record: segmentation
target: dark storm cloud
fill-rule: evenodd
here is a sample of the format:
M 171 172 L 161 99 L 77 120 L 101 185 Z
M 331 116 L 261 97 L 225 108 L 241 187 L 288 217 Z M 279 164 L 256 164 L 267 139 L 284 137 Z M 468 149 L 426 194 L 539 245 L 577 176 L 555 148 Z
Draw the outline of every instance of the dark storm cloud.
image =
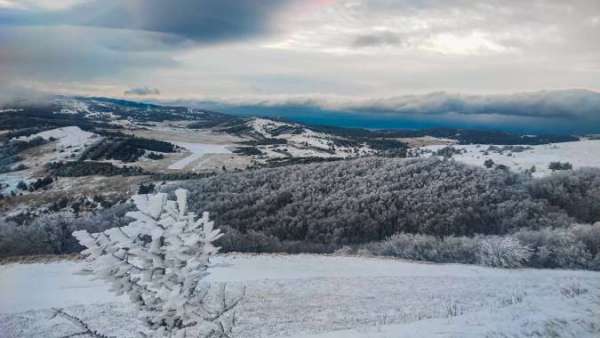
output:
M 4 27 L 0 31 L 0 72 L 5 80 L 12 80 L 33 79 L 45 81 L 64 81 L 68 80 L 81 81 L 101 77 L 109 78 L 117 72 L 148 68 L 172 67 L 176 64 L 167 53 L 165 47 L 160 50 L 155 45 L 155 38 L 146 34 L 136 34 L 126 31 L 112 31 L 100 30 L 78 27 L 28 27 Z M 137 51 L 132 50 L 124 51 L 118 48 L 113 48 L 116 39 L 124 46 L 139 46 Z M 152 50 L 147 50 L 151 44 Z
M 131 88 L 125 91 L 123 95 L 134 95 L 138 96 L 153 95 L 160 95 L 160 91 L 156 88 L 152 88 L 144 86 L 145 87 L 139 87 Z
M 19 81 L 89 81 L 99 78 L 111 78 L 114 82 L 119 77 L 139 71 L 178 66 L 172 57 L 179 51 L 198 45 L 213 44 L 258 36 L 271 32 L 274 14 L 292 1 L 260 0 L 91 0 L 63 9 L 47 10 L 42 7 L 6 8 L 0 7 L 0 70 L 4 83 Z
M 70 25 L 137 30 L 162 33 L 172 35 L 202 43 L 215 43 L 250 37 L 268 33 L 272 28 L 272 18 L 282 8 L 295 1 L 288 0 L 170 0 L 92 0 L 64 10 L 44 12 L 30 12 L 28 17 L 23 11 L 12 11 L 12 22 L 20 20 L 25 23 L 35 23 L 49 25 L 66 24 Z

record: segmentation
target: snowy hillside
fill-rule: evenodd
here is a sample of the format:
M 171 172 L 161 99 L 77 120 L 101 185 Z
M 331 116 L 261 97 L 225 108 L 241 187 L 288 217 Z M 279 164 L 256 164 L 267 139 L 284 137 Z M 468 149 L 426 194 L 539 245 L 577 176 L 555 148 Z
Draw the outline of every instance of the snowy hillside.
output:
M 574 169 L 586 167 L 600 167 L 600 140 L 583 140 L 581 141 L 529 146 L 515 147 L 511 147 L 480 145 L 453 145 L 452 147 L 461 151 L 452 156 L 455 160 L 466 163 L 479 166 L 484 166 L 484 162 L 490 159 L 497 165 L 503 164 L 515 171 L 520 171 L 529 170 L 533 167 L 535 167 L 534 177 L 543 177 L 553 173 L 548 167 L 551 162 L 567 162 L 571 163 Z M 447 146 L 445 145 L 433 145 L 420 148 L 430 153 L 433 153 Z M 519 149 L 516 151 L 511 149 Z
M 503 270 L 456 264 L 440 265 L 385 259 L 307 255 L 289 256 L 267 255 L 227 255 L 216 258 L 210 279 L 214 282 L 227 282 L 232 290 L 246 285 L 248 294 L 239 311 L 238 337 L 307 337 L 322 338 L 355 337 L 397 338 L 404 337 L 525 337 L 539 336 L 582 337 L 597 337 L 600 332 L 599 320 L 600 274 L 596 272 L 548 270 Z M 101 328 L 110 335 L 133 337 L 136 330 L 135 321 L 126 299 L 113 296 L 104 284 L 73 274 L 82 265 L 76 262 L 56 262 L 44 264 L 13 264 L 0 267 L 0 324 L 5 338 L 56 337 L 73 333 L 73 327 L 59 319 L 49 319 L 49 307 L 61 307 L 88 320 L 94 328 Z
M 29 141 L 37 137 L 40 137 L 48 141 L 57 141 L 58 150 L 62 152 L 64 157 L 68 157 L 76 149 L 81 150 L 87 146 L 99 140 L 99 135 L 81 130 L 79 127 L 73 126 L 58 128 L 38 133 L 25 137 L 19 137 L 15 140 L 24 141 Z
M 278 145 L 270 145 L 259 147 L 269 158 L 286 157 L 343 157 L 341 158 L 354 157 L 374 154 L 377 152 L 364 143 L 354 144 L 334 135 L 315 131 L 303 125 L 260 118 L 253 118 L 246 122 L 246 126 L 251 130 L 248 134 L 253 135 L 258 135 L 263 138 L 268 139 L 272 139 L 286 141 L 282 144 Z
M 0 174 L 0 193 L 9 193 L 12 191 L 16 191 L 16 187 L 19 182 L 30 182 L 35 178 L 40 176 L 40 168 L 51 162 L 73 159 L 89 146 L 103 139 L 100 135 L 82 130 L 79 127 L 73 126 L 52 129 L 26 136 L 16 137 L 9 141 L 28 142 L 38 139 L 43 139 L 45 143 L 32 149 L 27 152 L 22 152 L 13 165 L 16 168 L 21 165 L 24 170 L 17 170 L 13 172 Z

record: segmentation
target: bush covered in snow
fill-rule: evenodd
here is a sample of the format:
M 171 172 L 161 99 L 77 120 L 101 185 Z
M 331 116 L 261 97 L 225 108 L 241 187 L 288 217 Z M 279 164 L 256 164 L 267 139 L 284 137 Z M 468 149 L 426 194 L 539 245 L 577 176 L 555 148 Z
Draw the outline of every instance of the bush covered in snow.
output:
M 548 268 L 591 269 L 600 271 L 600 222 L 593 225 L 576 225 L 566 229 L 552 229 L 548 228 L 537 231 L 523 230 L 516 233 L 515 236 L 521 243 L 525 243 L 528 247 L 532 249 L 532 255 L 529 260 L 528 265 L 533 267 Z
M 550 169 L 553 171 L 570 170 L 573 168 L 572 164 L 568 162 L 551 162 L 548 167 Z
M 391 256 L 396 257 L 415 260 L 441 262 L 456 262 L 473 264 L 478 262 L 477 253 L 479 251 L 477 239 L 469 237 L 447 237 L 443 239 L 429 235 L 398 233 L 383 241 L 370 243 L 356 248 L 357 253 L 361 249 L 373 255 Z M 350 247 L 346 247 L 346 254 Z
M 235 229 L 228 226 L 221 227 L 223 235 L 216 243 L 226 252 L 272 253 L 333 253 L 339 246 L 332 244 L 328 244 L 305 241 L 298 241 L 282 240 L 272 235 L 268 235 L 261 231 L 250 230 L 246 233 L 242 233 Z
M 86 230 L 92 232 L 99 232 L 113 227 L 127 225 L 126 213 L 132 207 L 128 204 L 119 204 L 110 208 L 98 211 L 92 214 L 87 213 L 78 218 L 71 212 L 60 212 L 40 215 L 31 221 L 20 224 L 0 219 L 0 257 L 10 256 L 56 254 L 65 254 L 78 252 L 83 249 L 71 234 L 77 230 Z
M 552 205 L 558 207 L 566 211 L 570 215 L 583 222 L 592 223 L 600 220 L 600 169 L 596 168 L 586 168 L 568 172 L 559 172 L 548 177 L 532 181 L 529 187 L 530 193 L 534 198 L 547 200 Z
M 357 246 L 345 247 L 343 253 L 348 254 L 363 252 L 372 255 L 390 256 L 408 259 L 448 263 L 456 263 L 477 264 L 496 267 L 514 268 L 523 266 L 541 268 L 562 268 L 600 270 L 600 222 L 593 225 L 576 225 L 566 228 L 531 230 L 521 230 L 512 235 L 498 236 L 452 237 L 441 238 L 427 235 L 411 234 L 397 234 L 383 241 L 375 242 Z
M 221 302 L 211 302 L 208 285 L 202 283 L 208 274 L 209 260 L 219 250 L 212 243 L 221 236 L 220 230 L 214 229 L 214 223 L 210 221 L 207 212 L 197 219 L 195 214 L 188 211 L 186 190 L 180 189 L 175 192 L 177 201 L 170 201 L 164 193 L 153 195 L 135 195 L 133 199 L 138 210 L 126 214 L 135 220 L 126 226 L 113 228 L 99 233 L 91 234 L 86 231 L 78 231 L 73 234 L 86 249 L 83 254 L 89 257 L 91 273 L 111 284 L 113 290 L 120 294 L 126 294 L 136 306 L 149 334 L 154 337 L 185 337 L 189 336 L 210 337 L 230 337 L 234 318 L 231 311 L 239 302 L 239 298 L 228 302 L 224 290 L 218 295 Z
M 527 247 L 522 245 L 517 239 L 510 236 L 506 236 L 502 237 L 498 236 L 488 236 L 479 239 L 478 263 L 482 265 L 495 267 L 512 268 L 520 267 L 528 260 L 531 255 L 530 249 Z

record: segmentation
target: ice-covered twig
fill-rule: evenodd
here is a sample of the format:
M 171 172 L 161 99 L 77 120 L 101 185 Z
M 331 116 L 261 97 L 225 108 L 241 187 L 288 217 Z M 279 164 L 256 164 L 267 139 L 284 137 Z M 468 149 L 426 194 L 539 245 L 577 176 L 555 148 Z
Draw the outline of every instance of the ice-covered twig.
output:
M 56 308 L 52 308 L 53 314 L 52 318 L 60 317 L 67 320 L 83 331 L 67 335 L 60 337 L 63 338 L 67 338 L 87 335 L 95 338 L 113 338 L 115 337 L 110 337 L 100 333 L 97 331 L 90 328 L 89 325 L 79 318 L 73 315 L 67 313 L 62 309 Z

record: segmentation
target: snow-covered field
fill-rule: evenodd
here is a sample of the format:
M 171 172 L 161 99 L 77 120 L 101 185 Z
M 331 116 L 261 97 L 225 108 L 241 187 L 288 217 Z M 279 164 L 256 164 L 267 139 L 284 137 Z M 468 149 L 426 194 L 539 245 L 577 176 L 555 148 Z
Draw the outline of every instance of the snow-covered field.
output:
M 9 193 L 17 190 L 17 186 L 20 181 L 24 181 L 28 183 L 27 177 L 23 176 L 23 172 L 18 172 L 14 173 L 6 173 L 0 174 L 0 187 L 0 193 Z
M 287 123 L 260 118 L 254 118 L 246 124 L 250 127 L 257 133 L 267 138 L 284 139 L 287 141 L 286 146 L 264 146 L 259 148 L 270 158 L 279 158 L 288 156 L 297 157 L 355 157 L 361 155 L 368 155 L 376 152 L 365 144 L 359 147 L 342 146 L 340 145 L 334 146 L 332 135 L 326 133 L 316 132 L 301 125 L 292 123 Z M 285 128 L 289 130 L 285 132 L 280 131 Z
M 228 255 L 216 257 L 210 279 L 214 282 L 226 282 L 232 292 L 246 285 L 247 295 L 239 310 L 238 337 L 311 337 L 315 338 L 366 337 L 386 338 L 407 337 L 600 337 L 600 272 L 546 270 L 505 270 L 455 264 L 426 264 L 388 259 L 307 255 L 288 256 L 270 255 Z M 0 266 L 0 337 L 57 337 L 75 332 L 72 326 L 60 319 L 50 319 L 50 307 L 64 307 L 66 311 L 82 317 L 102 332 L 120 337 L 135 336 L 137 322 L 127 300 L 112 295 L 102 283 L 74 274 L 83 263 L 67 261 L 43 264 L 13 264 Z
M 194 143 L 172 142 L 180 147 L 187 149 L 191 154 L 184 158 L 170 165 L 167 169 L 172 169 L 179 170 L 183 169 L 197 160 L 208 154 L 229 154 L 232 152 L 227 148 L 231 145 L 210 144 L 198 143 Z
M 48 162 L 64 160 L 72 158 L 73 154 L 80 152 L 88 146 L 100 141 L 102 138 L 100 135 L 82 130 L 76 126 L 69 126 L 48 130 L 25 137 L 20 137 L 16 140 L 29 141 L 37 137 L 40 137 L 48 141 L 55 140 L 52 144 L 56 147 L 48 148 L 47 146 L 46 152 L 34 158 L 31 158 L 28 164 L 39 163 L 44 164 Z
M 78 127 L 74 126 L 69 126 L 49 130 L 27 136 L 15 138 L 15 140 L 24 141 L 30 141 L 35 138 L 40 137 L 47 141 L 51 142 L 35 149 L 26 156 L 20 163 L 25 165 L 31 169 L 14 172 L 0 174 L 0 183 L 3 187 L 0 192 L 7 193 L 17 190 L 16 186 L 20 181 L 29 182 L 36 177 L 36 170 L 50 162 L 66 160 L 72 160 L 76 154 L 81 152 L 85 148 L 102 139 L 100 135 L 82 130 Z
M 515 152 L 505 151 L 501 153 L 490 151 L 486 152 L 489 147 L 488 145 L 453 145 L 452 147 L 467 151 L 462 154 L 457 154 L 452 157 L 458 161 L 479 166 L 483 166 L 484 160 L 491 159 L 497 164 L 503 164 L 515 171 L 523 171 L 531 168 L 535 166 L 536 170 L 533 176 L 540 177 L 553 173 L 547 166 L 552 162 L 568 162 L 572 164 L 574 169 L 585 167 L 600 167 L 600 140 L 582 140 L 582 141 L 540 145 L 532 146 L 526 146 L 532 148 L 521 152 Z M 424 147 L 422 149 L 430 150 L 434 152 L 442 148 L 446 147 L 446 145 L 433 145 Z M 495 146 L 501 148 L 504 146 Z
M 46 140 L 53 138 L 57 140 L 59 146 L 64 148 L 69 147 L 78 147 L 89 144 L 96 140 L 90 141 L 99 135 L 82 130 L 78 127 L 74 126 L 69 126 L 50 130 L 31 135 L 26 137 L 21 137 L 17 139 L 20 140 L 29 141 L 35 138 L 40 137 Z

